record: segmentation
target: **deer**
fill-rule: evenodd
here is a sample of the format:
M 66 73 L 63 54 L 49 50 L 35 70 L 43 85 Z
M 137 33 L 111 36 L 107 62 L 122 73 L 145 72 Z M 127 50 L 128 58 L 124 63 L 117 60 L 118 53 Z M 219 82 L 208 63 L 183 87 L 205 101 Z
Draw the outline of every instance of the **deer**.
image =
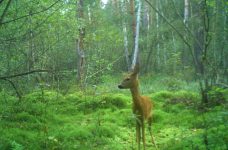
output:
M 154 141 L 151 130 L 152 118 L 152 113 L 153 105 L 152 101 L 149 97 L 145 96 L 142 96 L 139 91 L 139 82 L 138 78 L 139 68 L 139 64 L 137 63 L 134 68 L 123 80 L 118 86 L 119 89 L 130 89 L 131 94 L 133 103 L 132 104 L 132 111 L 136 118 L 136 142 L 138 145 L 138 149 L 140 150 L 140 146 L 141 140 L 142 138 L 143 145 L 143 149 L 145 150 L 146 148 L 145 129 L 145 127 L 144 122 L 147 121 L 148 125 L 148 129 L 150 133 L 152 143 L 154 144 L 156 149 L 157 149 L 157 147 Z

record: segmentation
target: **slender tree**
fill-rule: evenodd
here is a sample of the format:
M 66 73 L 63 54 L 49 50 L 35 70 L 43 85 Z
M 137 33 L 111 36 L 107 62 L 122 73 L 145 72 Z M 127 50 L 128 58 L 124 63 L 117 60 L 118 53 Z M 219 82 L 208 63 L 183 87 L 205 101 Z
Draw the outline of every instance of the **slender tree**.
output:
M 81 87 L 83 83 L 83 79 L 85 75 L 85 53 L 84 44 L 85 32 L 85 28 L 83 24 L 84 17 L 84 13 L 83 9 L 84 5 L 84 0 L 80 0 L 78 1 L 77 2 L 77 14 L 78 14 L 77 18 L 80 23 L 78 31 L 79 31 L 79 36 L 76 42 L 77 44 L 77 53 L 78 57 L 77 68 L 77 79 Z

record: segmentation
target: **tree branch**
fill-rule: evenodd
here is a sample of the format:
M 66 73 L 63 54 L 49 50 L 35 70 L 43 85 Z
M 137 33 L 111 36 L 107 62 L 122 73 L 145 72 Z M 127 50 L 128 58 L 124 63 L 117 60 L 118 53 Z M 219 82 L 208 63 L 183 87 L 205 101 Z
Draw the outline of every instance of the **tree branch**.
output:
M 191 46 L 186 40 L 182 34 L 172 25 L 166 17 L 161 14 L 159 10 L 158 10 L 147 0 L 145 0 L 150 7 L 157 13 L 160 15 L 158 16 L 161 16 L 165 21 L 178 35 L 189 48 L 191 48 Z
M 51 70 L 47 70 L 37 69 L 38 70 L 34 70 L 27 72 L 21 73 L 13 75 L 6 76 L 0 77 L 0 80 L 6 80 L 12 78 L 23 76 L 35 73 L 46 72 L 53 72 Z
M 25 15 L 14 19 L 3 22 L 0 22 L 0 26 L 5 24 L 13 22 L 27 17 L 30 16 L 36 15 L 40 13 L 42 13 L 48 10 L 54 6 L 60 1 L 62 0 L 57 0 L 57 1 L 53 3 L 53 4 L 46 8 L 40 11 Z
M 159 10 L 158 10 L 147 0 L 145 0 L 148 5 L 157 13 L 158 13 L 158 15 L 162 17 L 169 26 L 175 31 L 185 44 L 189 47 L 190 53 L 191 54 L 195 65 L 197 65 L 195 56 L 194 55 L 194 54 L 191 49 L 192 47 L 191 46 L 182 34 L 172 25 L 166 17 L 161 14 Z
M 9 7 L 12 0 L 9 0 L 0 18 L 0 25 L 1 25 L 5 15 Z M 2 2 L 1 0 L 0 4 Z
M 3 1 L 5 0 L 0 0 L 0 5 Z

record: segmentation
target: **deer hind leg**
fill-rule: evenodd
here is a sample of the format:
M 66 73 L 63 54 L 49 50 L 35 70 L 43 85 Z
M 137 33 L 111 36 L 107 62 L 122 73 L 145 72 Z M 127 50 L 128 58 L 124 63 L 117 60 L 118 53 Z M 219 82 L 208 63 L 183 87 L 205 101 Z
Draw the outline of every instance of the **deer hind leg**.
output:
M 136 141 L 138 146 L 138 150 L 140 150 L 140 142 L 141 138 L 140 125 L 139 121 L 136 121 Z
M 151 138 L 151 140 L 157 150 L 157 146 L 154 140 L 154 137 L 153 137 L 151 128 L 152 124 L 152 117 L 151 115 L 148 119 L 148 128 Z
M 142 127 L 142 134 L 143 146 L 144 150 L 145 150 L 145 144 L 146 146 L 145 137 L 145 132 L 144 121 L 143 120 L 141 121 Z

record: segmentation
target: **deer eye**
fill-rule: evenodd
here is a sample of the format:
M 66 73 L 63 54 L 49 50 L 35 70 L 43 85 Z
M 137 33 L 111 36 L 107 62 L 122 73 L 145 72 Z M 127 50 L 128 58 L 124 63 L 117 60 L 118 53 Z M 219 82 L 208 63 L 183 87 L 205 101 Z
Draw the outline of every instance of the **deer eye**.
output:
M 124 79 L 127 81 L 128 81 L 131 79 L 129 78 Z

